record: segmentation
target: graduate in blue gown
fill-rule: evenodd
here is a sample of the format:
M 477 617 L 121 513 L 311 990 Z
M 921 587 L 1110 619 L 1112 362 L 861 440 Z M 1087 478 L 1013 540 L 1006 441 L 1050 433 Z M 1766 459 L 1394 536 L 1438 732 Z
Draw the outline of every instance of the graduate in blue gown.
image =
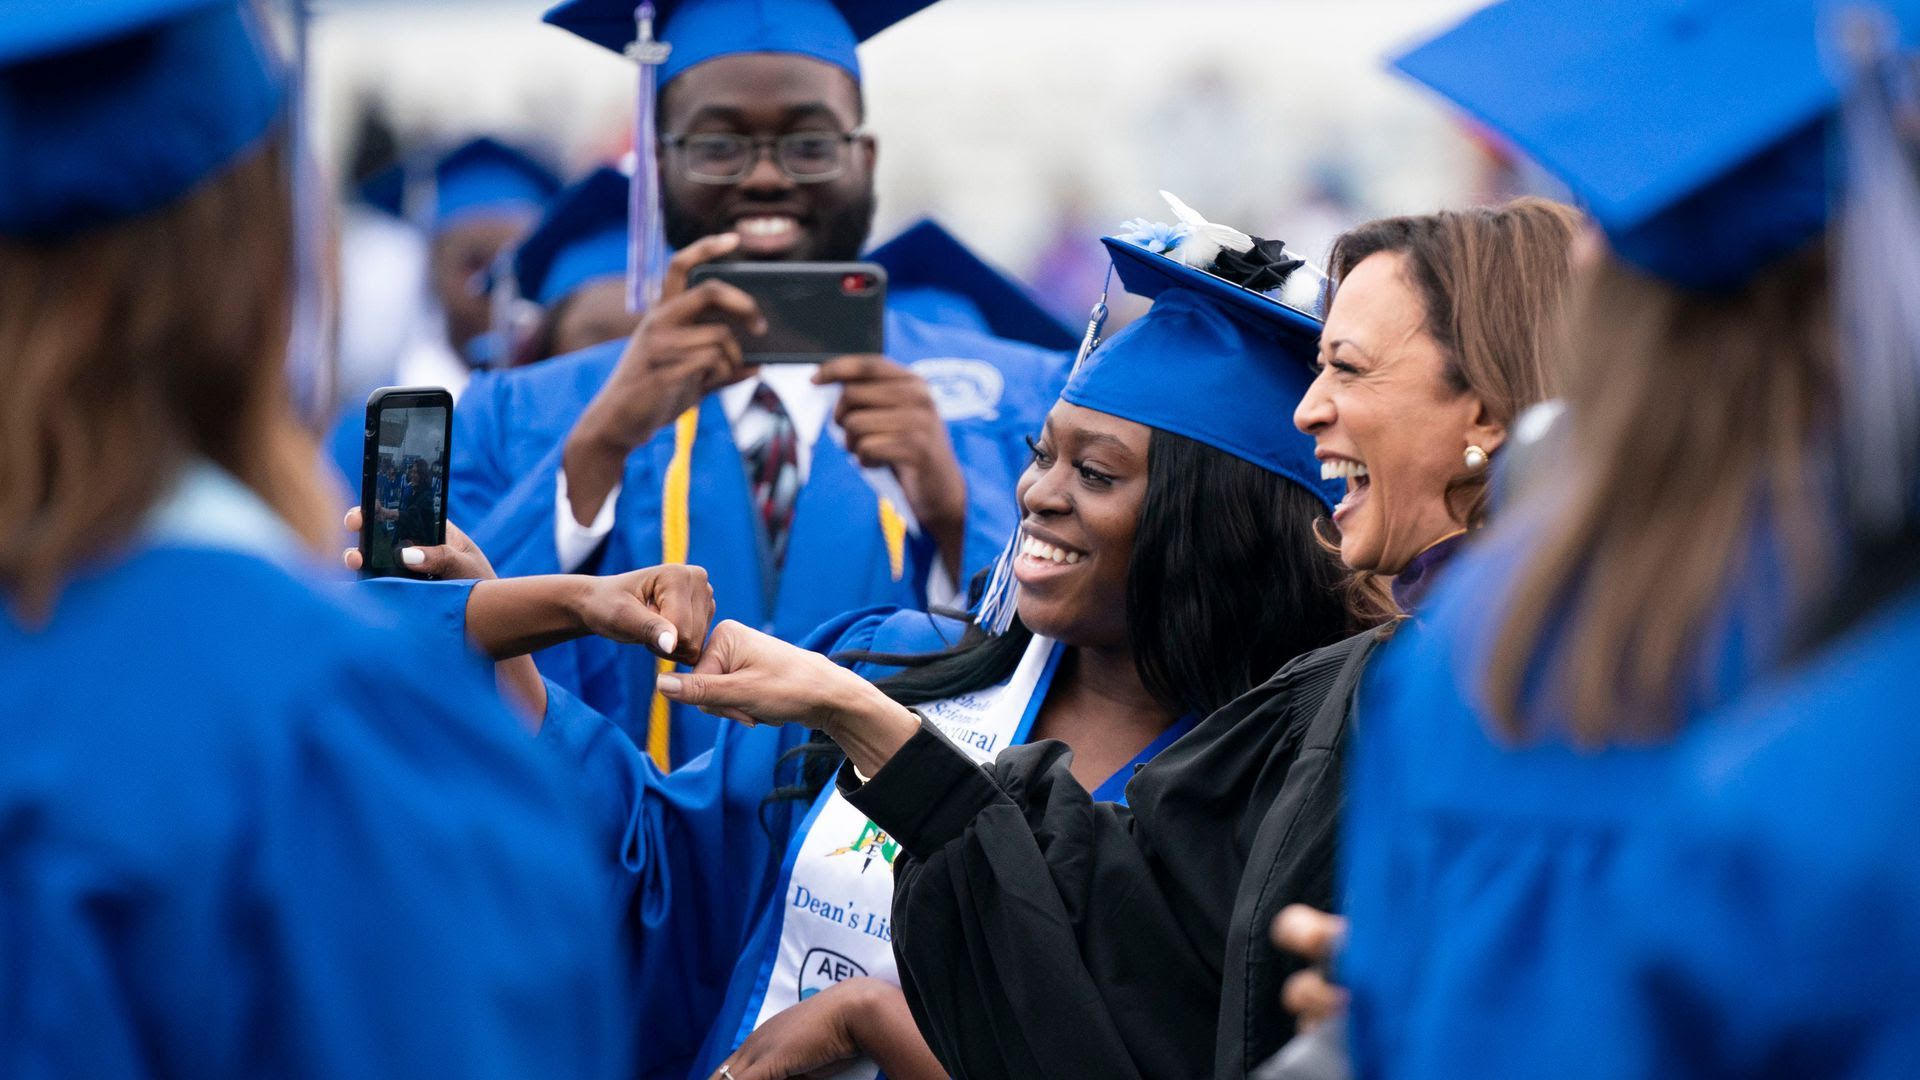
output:
M 1625 916 L 1615 876 L 1681 813 L 1667 798 L 1675 739 L 1780 666 L 1787 636 L 1832 568 L 1837 498 L 1823 464 L 1834 459 L 1837 435 L 1821 419 L 1835 404 L 1827 255 L 1829 123 L 1838 93 L 1822 54 L 1818 3 L 1790 0 L 1684 9 L 1652 0 L 1614 0 L 1578 9 L 1537 0 L 1495 4 L 1397 63 L 1557 173 L 1588 206 L 1606 239 L 1583 268 L 1585 295 L 1567 374 L 1565 438 L 1495 532 L 1459 558 L 1424 612 L 1383 652 L 1364 686 L 1345 848 L 1350 938 L 1338 970 L 1351 991 L 1354 1061 L 1360 1076 L 1636 1076 L 1638 1030 L 1614 1021 L 1626 1006 L 1610 925 Z M 1663 903 L 1656 887 L 1637 902 Z
M 488 269 L 532 229 L 559 187 L 559 180 L 532 155 L 489 137 L 478 137 L 446 151 L 425 170 L 424 191 L 418 198 L 429 243 L 428 288 L 435 305 L 393 374 L 399 385 L 443 385 L 459 400 L 472 368 L 506 364 L 505 342 L 493 325 L 491 298 L 486 287 Z M 356 500 L 360 496 L 365 400 L 346 401 L 328 434 L 327 451 L 345 487 Z M 405 187 L 404 174 L 390 183 Z
M 296 273 L 287 69 L 263 52 L 259 6 L 224 0 L 132 0 L 0 8 L 0 367 L 8 448 L 0 463 L 0 795 L 1 1074 L 9 1076 L 626 1076 L 633 1032 L 617 1025 L 623 990 L 604 942 L 619 929 L 588 827 L 567 784 L 483 683 L 317 590 L 309 556 L 332 526 L 307 437 L 292 422 L 286 346 Z
M 1026 517 L 971 626 L 923 612 L 855 613 L 825 627 L 814 642 L 875 683 L 850 679 L 811 655 L 735 624 L 720 624 L 700 665 L 671 692 L 730 716 L 820 724 L 841 693 L 893 715 L 917 708 L 921 731 L 872 783 L 852 794 L 834 742 L 807 743 L 800 783 L 772 801 L 805 803 L 693 1075 L 731 1075 L 743 1080 L 808 1073 L 842 1076 L 1105 1075 L 1124 1045 L 1159 1042 L 1142 1003 L 1152 999 L 1211 1031 L 1220 960 L 1189 967 L 1180 944 L 1146 935 L 1105 935 L 1102 915 L 1124 906 L 1159 906 L 1107 852 L 1127 832 L 1129 783 L 1201 717 L 1249 691 L 1287 658 L 1347 635 L 1353 620 L 1334 587 L 1338 568 L 1312 532 L 1332 498 L 1307 438 L 1270 429 L 1305 389 L 1317 318 L 1234 282 L 1264 272 L 1273 290 L 1316 277 L 1275 242 L 1246 240 L 1250 264 L 1196 269 L 1119 239 L 1107 240 L 1120 278 L 1155 306 L 1120 335 L 1093 348 L 1050 415 L 1018 491 Z M 1330 817 L 1307 816 L 1283 857 L 1288 884 L 1330 879 Z M 1250 725 L 1311 771 L 1313 737 L 1281 722 Z M 1057 1011 L 1113 994 L 1115 1032 L 1104 1017 L 1065 1037 Z M 1176 953 L 1152 986 L 1106 978 L 1145 954 Z M 1019 810 L 978 803 L 990 773 L 1036 802 Z M 1209 907 L 1182 912 L 1198 953 L 1228 914 Z M 1238 824 L 1214 818 L 1201 852 L 1246 836 Z M 1275 780 L 1290 768 L 1238 743 Z M 717 746 L 769 730 L 727 726 Z M 941 883 L 973 882 L 942 907 Z M 1089 1062 L 1083 1070 L 1055 1068 L 1070 1056 Z
M 923 285 L 910 291 L 911 311 L 891 305 L 884 321 L 885 357 L 843 357 L 813 370 L 798 365 L 742 366 L 734 336 L 756 320 L 744 295 L 716 283 L 686 291 L 686 270 L 710 258 L 845 260 L 859 256 L 872 220 L 874 142 L 861 125 L 856 44 L 925 4 L 831 4 L 823 0 L 689 0 L 659 6 L 658 38 L 671 48 L 657 72 L 645 64 L 644 115 L 659 114 L 659 169 L 641 169 L 644 208 L 658 186 L 666 244 L 677 251 L 662 296 L 634 337 L 477 380 L 456 414 L 451 512 L 507 574 L 608 569 L 686 560 L 710 570 L 726 615 L 794 641 L 837 612 L 873 604 L 916 606 L 951 595 L 998 552 L 1016 520 L 1011 495 L 1031 436 L 1064 380 L 1068 336 L 1054 327 L 1040 347 L 922 318 L 932 306 Z M 713 721 L 656 697 L 649 658 L 583 642 L 541 655 L 542 670 L 627 729 L 662 763 L 682 763 L 712 742 Z M 551 11 L 547 20 L 618 51 L 636 39 L 633 6 L 608 0 L 574 0 Z M 977 310 L 1002 307 L 1023 295 L 973 262 L 951 267 L 946 281 L 985 280 Z
M 1920 644 L 1920 377 L 1910 320 L 1916 304 L 1913 232 L 1920 206 L 1912 155 L 1911 35 L 1893 36 L 1872 25 L 1847 58 L 1851 79 L 1842 119 L 1844 218 L 1836 240 L 1847 341 L 1836 422 L 1849 437 L 1845 459 L 1846 520 L 1861 552 L 1789 674 L 1762 687 L 1688 741 L 1677 761 L 1672 809 L 1649 844 L 1622 867 L 1611 936 L 1621 960 L 1623 1047 L 1614 1075 L 1889 1078 L 1911 1076 L 1920 1055 L 1920 941 L 1912 913 L 1920 903 L 1920 869 L 1911 830 L 1920 813 L 1920 739 L 1913 722 Z

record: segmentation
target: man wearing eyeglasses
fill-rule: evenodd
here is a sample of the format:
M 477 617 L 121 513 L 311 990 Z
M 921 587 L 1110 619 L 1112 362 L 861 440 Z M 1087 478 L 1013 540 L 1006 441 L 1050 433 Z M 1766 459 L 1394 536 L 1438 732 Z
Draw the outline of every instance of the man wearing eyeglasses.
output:
M 657 36 L 672 51 L 658 70 L 657 143 L 666 242 L 673 250 L 661 299 L 630 339 L 477 381 L 458 411 L 451 510 L 506 574 L 618 568 L 681 560 L 708 568 L 719 613 L 796 641 L 837 613 L 883 604 L 920 607 L 951 596 L 994 557 L 1018 523 L 1012 489 L 1029 456 L 1024 444 L 1062 388 L 1073 335 L 1049 320 L 1044 348 L 987 333 L 1027 299 L 1002 280 L 974 293 L 907 288 L 894 272 L 884 332 L 888 355 L 844 356 L 819 365 L 744 365 L 737 333 L 756 331 L 759 317 L 747 295 L 716 281 L 685 287 L 692 266 L 714 259 L 837 261 L 859 258 L 871 227 L 876 139 L 865 132 L 855 43 L 929 4 L 929 0 L 685 0 L 658 4 Z M 652 688 L 655 669 L 642 652 L 584 640 L 539 655 L 542 672 L 615 720 L 663 766 L 681 764 L 712 743 L 714 721 L 690 710 L 667 710 Z M 568 0 L 546 20 L 620 52 L 635 39 L 634 0 Z M 950 259 L 956 274 L 984 270 L 962 252 Z M 898 488 L 874 482 L 861 469 L 890 472 Z

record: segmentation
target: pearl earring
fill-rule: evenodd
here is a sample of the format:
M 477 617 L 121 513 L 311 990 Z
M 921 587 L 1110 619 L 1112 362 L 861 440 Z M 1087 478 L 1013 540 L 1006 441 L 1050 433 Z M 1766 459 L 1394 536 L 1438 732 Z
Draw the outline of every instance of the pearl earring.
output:
M 1487 452 L 1476 445 L 1469 445 L 1464 452 L 1464 462 L 1468 472 L 1477 473 L 1484 469 L 1488 463 L 1489 459 Z

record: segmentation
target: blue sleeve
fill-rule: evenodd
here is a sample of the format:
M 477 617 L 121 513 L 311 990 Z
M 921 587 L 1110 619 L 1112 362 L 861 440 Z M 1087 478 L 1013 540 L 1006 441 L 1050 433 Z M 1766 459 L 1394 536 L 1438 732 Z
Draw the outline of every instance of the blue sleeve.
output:
M 628 915 L 630 942 L 626 957 L 635 1010 L 629 1021 L 652 1034 L 642 1052 L 644 1071 L 667 1076 L 691 1060 L 718 1011 L 751 925 L 775 879 L 787 837 L 805 808 L 796 802 L 768 803 L 782 755 L 808 738 L 807 729 L 721 725 L 713 749 L 665 775 L 618 727 L 549 680 L 549 711 L 537 741 L 576 775 L 579 795 L 593 820 L 612 894 Z
M 262 1015 L 246 1018 L 257 1059 L 238 1064 L 237 1072 L 293 1076 L 613 1077 L 626 1074 L 634 1036 L 624 1021 L 619 969 L 607 945 L 619 935 L 618 914 L 599 887 L 586 825 L 557 772 L 542 762 L 506 711 L 477 680 L 423 672 L 398 651 L 389 663 L 362 667 L 350 682 L 313 689 L 262 783 L 265 792 L 248 825 L 257 838 L 245 873 L 255 918 L 244 921 L 247 954 L 261 958 Z
M 482 674 L 490 674 L 492 661 L 473 649 L 466 634 L 466 611 L 475 580 L 430 581 L 395 577 L 375 577 L 347 583 L 345 587 L 364 612 L 377 621 L 403 634 L 442 665 L 470 668 Z
M 569 572 L 561 567 L 555 542 L 557 486 L 564 449 L 563 443 L 554 445 L 533 468 L 501 490 L 485 514 L 474 521 L 469 534 L 502 576 L 519 576 Z
M 502 400 L 508 386 L 495 372 L 476 372 L 455 408 L 452 427 L 451 468 L 447 501 L 448 519 L 473 536 L 475 527 L 488 515 L 513 483 L 505 461 L 503 441 L 505 434 Z
M 846 612 L 819 626 L 800 643 L 803 648 L 819 652 L 873 682 L 901 669 L 857 659 L 855 655 L 867 652 L 908 656 L 941 652 L 960 642 L 968 625 L 960 619 L 889 605 L 883 605 Z
M 844 652 L 870 649 L 875 635 L 888 618 L 902 609 L 895 605 L 881 605 L 848 611 L 829 620 L 814 630 L 799 642 L 801 648 L 821 653 L 831 658 Z

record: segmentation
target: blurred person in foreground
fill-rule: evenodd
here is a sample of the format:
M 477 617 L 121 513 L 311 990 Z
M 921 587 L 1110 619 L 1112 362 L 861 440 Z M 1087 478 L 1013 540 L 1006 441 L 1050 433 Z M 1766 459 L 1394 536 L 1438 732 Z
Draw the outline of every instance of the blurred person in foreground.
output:
M 566 781 L 535 757 L 520 726 L 478 677 L 438 669 L 426 655 L 315 590 L 310 555 L 330 530 L 312 440 L 293 420 L 287 354 L 296 271 L 287 67 L 268 53 L 258 7 L 229 0 L 134 1 L 0 8 L 0 380 L 0 438 L 0 880 L 6 881 L 0 1072 L 10 1076 L 625 1076 L 628 1034 L 616 1026 L 623 990 L 601 940 L 618 927 Z
M 1920 748 L 1914 723 L 1920 629 L 1920 337 L 1913 252 L 1920 235 L 1920 174 L 1914 166 L 1913 14 L 1903 9 L 1898 23 L 1832 23 L 1852 80 L 1844 115 L 1844 203 L 1835 236 L 1837 305 L 1844 333 L 1837 422 L 1846 440 L 1841 476 L 1848 495 L 1844 528 L 1857 541 L 1848 571 L 1825 611 L 1807 627 L 1792 672 L 1759 688 L 1683 747 L 1672 811 L 1643 852 L 1624 864 L 1610 938 L 1624 962 L 1630 1056 L 1619 1059 L 1615 1074 L 1882 1079 L 1912 1076 L 1920 1055 L 1920 943 L 1911 914 L 1920 903 L 1920 870 L 1911 827 L 1920 817 Z
M 1687 1076 L 1689 1047 L 1650 1061 L 1643 1027 L 1620 1022 L 1638 991 L 1619 975 L 1623 954 L 1609 930 L 1669 902 L 1664 882 L 1623 893 L 1618 873 L 1678 823 L 1670 789 L 1677 740 L 1782 667 L 1793 630 L 1828 587 L 1849 538 L 1838 531 L 1842 366 L 1836 351 L 1827 241 L 1830 125 L 1838 94 L 1821 51 L 1820 3 L 1782 0 L 1681 11 L 1656 0 L 1606 0 L 1572 12 L 1547 0 L 1515 0 L 1486 9 L 1397 63 L 1553 169 L 1586 201 L 1605 237 L 1586 250 L 1566 391 L 1565 434 L 1536 473 L 1551 476 L 1504 511 L 1501 526 L 1460 559 L 1422 617 L 1396 638 L 1368 681 L 1344 848 L 1350 929 L 1338 970 L 1350 993 L 1353 1062 L 1362 1076 Z M 1748 942 L 1772 992 L 1795 986 L 1792 941 Z M 1338 999 L 1311 974 L 1289 990 L 1295 1004 L 1324 1008 Z M 1826 1075 L 1838 1060 L 1789 1071 Z
M 644 131 L 641 182 L 640 248 L 657 191 L 671 257 L 660 295 L 630 338 L 477 380 L 455 414 L 450 511 L 507 575 L 692 562 L 710 571 L 724 615 L 795 641 L 839 612 L 872 604 L 924 607 L 928 597 L 949 598 L 1002 548 L 1016 521 L 1012 492 L 1026 448 L 1063 381 L 1071 335 L 1040 313 L 1025 323 L 1046 349 L 982 333 L 973 319 L 1014 317 L 1033 303 L 990 273 L 974 283 L 999 298 L 991 310 L 923 318 L 934 307 L 891 297 L 884 327 L 887 355 L 842 356 L 822 365 L 745 365 L 740 341 L 762 329 L 763 317 L 747 294 L 719 281 L 686 287 L 692 267 L 713 259 L 838 261 L 859 258 L 872 222 L 877 141 L 866 130 L 856 44 L 927 5 L 924 0 L 836 5 L 825 0 L 681 0 L 658 5 L 657 39 L 668 51 L 642 115 L 658 114 L 658 133 Z M 592 640 L 542 653 L 541 670 L 614 720 L 661 765 L 682 764 L 713 743 L 714 721 L 655 695 L 653 658 Z M 569 0 L 547 20 L 617 52 L 637 40 L 634 5 L 624 0 Z
M 906 998 L 941 1063 L 956 1076 L 1083 1077 L 1241 1076 L 1292 1033 L 1274 1002 L 1291 965 L 1266 945 L 1265 928 L 1282 904 L 1333 902 L 1333 838 L 1355 687 L 1383 633 L 1371 630 L 1293 659 L 1258 687 L 1220 708 L 1139 771 L 1125 789 L 1128 806 L 1093 800 L 1072 752 L 1054 740 L 1009 749 L 983 770 L 941 728 L 808 654 L 723 622 L 693 674 L 679 677 L 672 696 L 737 719 L 800 723 L 828 734 L 849 757 L 835 779 L 844 798 L 899 843 L 891 930 Z M 1384 579 L 1393 579 L 1394 599 L 1417 610 L 1462 535 L 1483 523 L 1488 467 L 1516 413 L 1549 391 L 1577 215 L 1564 206 L 1528 199 L 1503 207 L 1375 221 L 1343 236 L 1334 253 L 1335 288 L 1319 341 L 1318 372 L 1293 412 L 1296 426 L 1313 437 L 1321 477 L 1345 486 L 1333 516 L 1341 562 L 1367 579 L 1359 593 L 1387 613 Z M 1210 223 L 1170 246 L 1178 259 L 1208 266 Z M 1271 434 L 1272 414 L 1262 407 L 1254 446 L 1273 448 L 1292 436 Z M 1169 247 L 1164 229 L 1140 229 L 1137 243 Z M 1044 574 L 1042 561 L 1022 557 L 1022 573 Z M 1147 665 L 1169 661 L 1170 648 L 1141 658 Z M 1231 402 L 1231 386 L 1203 391 Z M 1104 720 L 1119 708 L 1092 706 Z

